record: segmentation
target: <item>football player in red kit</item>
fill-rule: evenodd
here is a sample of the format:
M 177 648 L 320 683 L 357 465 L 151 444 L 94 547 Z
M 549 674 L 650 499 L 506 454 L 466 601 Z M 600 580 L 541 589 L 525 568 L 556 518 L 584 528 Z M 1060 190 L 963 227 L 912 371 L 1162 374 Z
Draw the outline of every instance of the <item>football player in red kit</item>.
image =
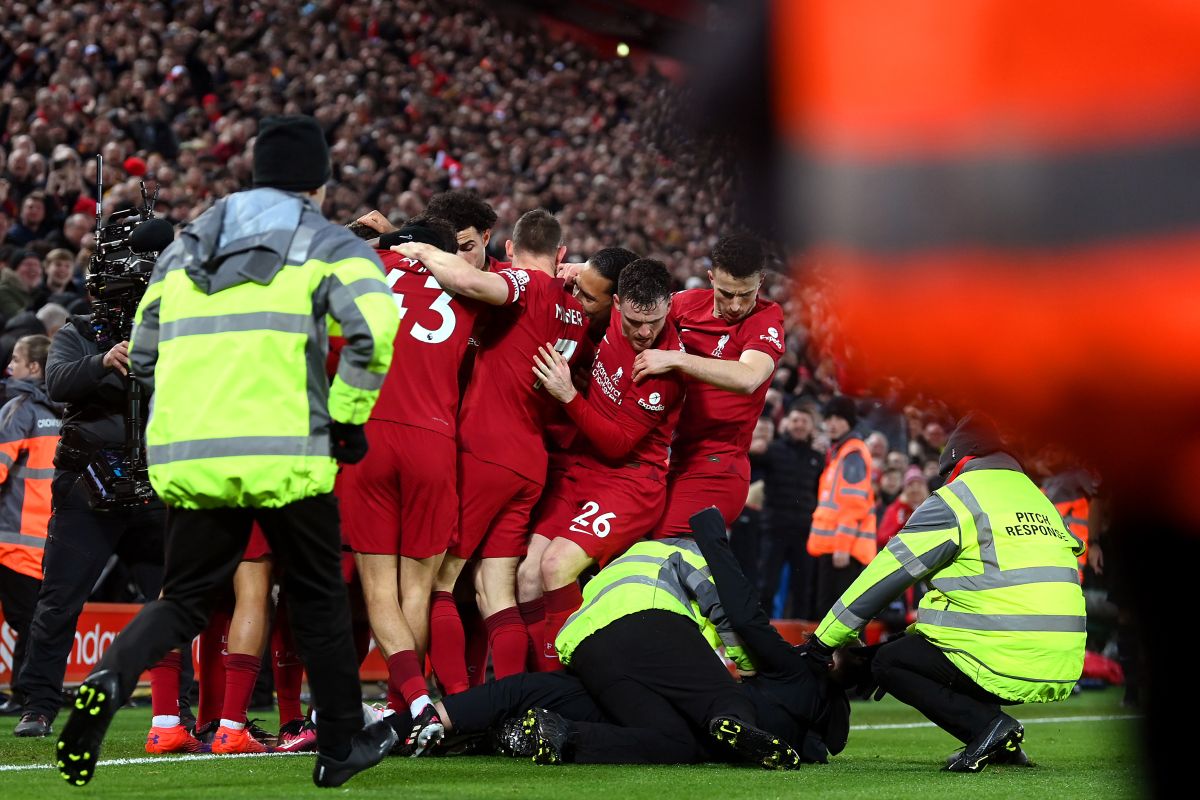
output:
M 435 581 L 430 661 L 447 694 L 468 688 L 462 629 L 450 593 L 467 560 L 476 555 L 480 560 L 475 580 L 480 609 L 484 613 L 495 675 L 501 677 L 523 671 L 528 643 L 527 631 L 516 607 L 515 582 L 517 563 L 526 550 L 530 514 L 542 492 L 548 464 L 543 431 L 558 403 L 537 388 L 529 367 L 538 347 L 548 341 L 569 360 L 586 332 L 587 317 L 562 280 L 553 277 L 564 253 L 561 227 L 552 215 L 540 209 L 522 215 L 505 247 L 513 266 L 494 272 L 477 271 L 461 258 L 418 243 L 398 246 L 397 253 L 422 261 L 447 291 L 506 309 L 494 310 L 489 340 L 482 345 L 459 415 L 459 487 L 460 509 L 458 542 L 451 546 Z
M 545 390 L 562 403 L 579 430 L 564 480 L 546 504 L 533 530 L 527 561 L 537 565 L 542 578 L 545 603 L 544 658 L 557 663 L 553 642 L 568 616 L 578 608 L 583 598 L 576 578 L 590 564 L 603 564 L 652 531 L 661 516 L 666 490 L 668 450 L 684 394 L 684 378 L 671 372 L 633 383 L 634 358 L 650 348 L 679 349 L 678 335 L 667 319 L 671 307 L 670 274 L 661 261 L 640 258 L 621 270 L 609 327 L 595 357 L 586 398 L 575 389 L 567 362 L 549 347 L 542 348 L 532 370 Z
M 490 205 L 474 191 L 452 190 L 433 195 L 423 213 L 447 220 L 455 227 L 457 244 L 456 253 L 478 270 L 494 272 L 510 265 L 487 255 L 486 249 L 491 239 L 493 227 L 497 219 L 497 215 Z
M 620 247 L 608 247 L 597 251 L 583 264 L 563 264 L 558 276 L 564 278 L 589 318 L 587 335 L 581 342 L 571 374 L 577 388 L 586 392 L 596 351 L 610 324 L 613 297 L 621 271 L 639 257 L 631 251 Z M 528 669 L 536 670 L 543 666 L 545 611 L 540 561 L 526 558 L 519 564 L 517 577 L 518 609 L 529 633 Z M 549 464 L 546 482 L 542 497 L 532 516 L 534 520 L 543 518 L 557 495 L 572 456 L 569 449 L 578 433 L 578 428 L 561 407 L 557 419 L 548 426 L 546 436 L 549 449 Z
M 478 306 L 448 293 L 420 262 L 381 248 L 379 252 L 401 321 L 395 340 L 396 354 L 365 429 L 371 447 L 362 462 L 344 468 L 337 487 L 343 518 L 344 539 L 354 553 L 373 635 L 388 665 L 388 706 L 408 710 L 415 723 L 404 744 L 417 753 L 441 739 L 442 727 L 427 693 L 422 662 L 428 639 L 429 599 L 436 569 L 454 534 L 458 521 L 456 419 L 459 394 L 457 375 Z M 455 231 L 450 222 L 425 214 L 407 221 L 398 231 L 381 236 L 381 243 L 420 241 L 447 253 L 456 250 Z
M 715 504 L 729 526 L 743 510 L 749 487 L 749 446 L 775 368 L 785 349 L 782 308 L 774 302 L 758 297 L 765 269 L 765 252 L 761 242 L 748 234 L 722 236 L 712 251 L 712 266 L 708 273 L 714 289 L 696 289 L 676 293 L 671 300 L 672 318 L 687 352 L 670 349 L 649 349 L 639 354 L 634 365 L 634 380 L 640 382 L 673 371 L 687 378 L 687 393 L 672 449 L 666 512 L 655 537 L 691 536 L 688 518 L 704 508 Z

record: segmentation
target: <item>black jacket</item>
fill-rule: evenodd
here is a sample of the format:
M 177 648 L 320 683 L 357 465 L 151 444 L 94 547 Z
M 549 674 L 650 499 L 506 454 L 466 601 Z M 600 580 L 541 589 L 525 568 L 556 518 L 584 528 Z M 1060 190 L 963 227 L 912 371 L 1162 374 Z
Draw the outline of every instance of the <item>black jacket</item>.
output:
M 838 754 L 844 749 L 848 733 L 850 706 L 844 690 L 819 670 L 814 670 L 798 649 L 786 641 L 771 624 L 760 605 L 757 593 L 744 576 L 720 527 L 695 526 L 692 531 L 709 568 L 726 618 L 756 666 L 757 674 L 742 680 L 743 691 L 755 707 L 756 726 L 782 737 L 808 761 L 825 762 L 828 754 Z
M 764 524 L 771 530 L 788 529 L 799 537 L 806 537 L 810 528 L 812 515 L 817 505 L 820 477 L 825 465 L 823 456 L 807 442 L 793 440 L 787 435 L 769 443 L 764 459 Z
M 125 440 L 126 380 L 119 373 L 104 366 L 103 359 L 106 352 L 96 343 L 89 316 L 75 316 L 68 321 L 53 339 L 46 365 L 46 389 L 51 400 L 66 404 L 62 429 L 64 435 L 73 428 L 95 446 L 121 447 Z M 143 414 L 148 411 L 144 403 Z

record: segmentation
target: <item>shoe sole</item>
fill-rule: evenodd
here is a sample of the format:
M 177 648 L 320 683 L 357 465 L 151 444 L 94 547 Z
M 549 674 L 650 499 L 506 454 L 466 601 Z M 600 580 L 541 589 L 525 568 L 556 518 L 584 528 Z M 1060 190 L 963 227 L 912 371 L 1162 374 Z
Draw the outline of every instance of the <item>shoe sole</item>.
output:
M 780 738 L 731 718 L 716 718 L 709 729 L 713 736 L 750 760 L 769 770 L 788 770 L 800 768 L 801 760 L 798 754 Z
M 79 689 L 74 704 L 74 708 L 57 742 L 56 763 L 61 777 L 72 785 L 83 786 L 93 777 L 102 742 L 117 709 L 112 708 L 106 691 L 84 684 Z
M 426 726 L 418 735 L 416 740 L 416 744 L 413 751 L 409 757 L 418 757 L 441 742 L 445 736 L 444 724 L 438 723 Z

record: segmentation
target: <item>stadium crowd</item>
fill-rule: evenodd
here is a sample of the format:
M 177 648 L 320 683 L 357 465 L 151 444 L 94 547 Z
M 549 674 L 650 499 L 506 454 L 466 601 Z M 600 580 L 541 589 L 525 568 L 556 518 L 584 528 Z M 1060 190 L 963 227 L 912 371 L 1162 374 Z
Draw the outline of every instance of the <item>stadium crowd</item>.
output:
M 517 222 L 559 232 L 566 251 L 553 263 L 597 264 L 596 255 L 615 246 L 663 263 L 671 290 L 701 290 L 710 304 L 709 269 L 746 281 L 781 260 L 768 250 L 740 266 L 729 202 L 735 187 L 731 166 L 697 154 L 670 123 L 676 88 L 662 76 L 547 35 L 533 23 L 472 2 L 311 2 L 301 6 L 276 0 L 251 3 L 171 4 L 118 1 L 103 3 L 12 3 L 0 8 L 0 338 L 5 363 L 22 336 L 53 335 L 89 305 L 83 283 L 92 250 L 97 198 L 95 153 L 104 154 L 105 214 L 141 203 L 141 184 L 156 195 L 155 213 L 181 226 L 195 220 L 217 200 L 253 184 L 259 119 L 278 114 L 311 114 L 320 125 L 333 165 L 322 208 L 326 218 L 345 225 L 374 209 L 395 227 L 464 196 L 493 215 L 487 224 L 454 225 L 453 235 L 490 233 L 487 249 L 494 275 L 521 257 L 503 247 L 507 239 L 521 243 Z M 820 562 L 831 555 L 808 546 L 809 529 L 820 525 L 822 474 L 850 439 L 861 439 L 867 455 L 861 493 L 871 501 L 859 531 L 870 533 L 870 554 L 883 547 L 945 477 L 940 461 L 956 419 L 938 402 L 908 395 L 895 381 L 871 387 L 856 386 L 819 281 L 800 286 L 779 271 L 768 271 L 758 303 L 780 317 L 784 330 L 762 382 L 762 406 L 749 448 L 749 498 L 729 515 L 733 552 L 771 615 L 819 620 L 866 562 L 824 591 Z M 560 627 L 584 599 L 551 582 L 545 558 L 534 599 L 522 596 L 520 572 L 508 601 L 495 605 L 483 589 L 479 608 L 491 624 L 519 600 L 533 649 L 554 642 L 552 625 Z M 1060 452 L 1038 458 L 1039 478 L 1062 491 L 1055 503 L 1074 504 L 1073 529 L 1087 538 L 1087 503 L 1098 493 L 1095 484 Z M 240 680 L 234 714 L 215 704 L 201 722 L 242 735 L 228 753 L 256 750 L 246 726 L 247 682 Z M 297 718 L 298 685 L 286 715 L 281 707 L 282 745 L 316 746 L 311 726 Z M 415 724 L 410 748 L 429 732 L 431 707 L 397 684 L 390 694 L 403 697 Z M 906 626 L 919 598 L 910 591 L 881 618 L 893 633 Z M 448 287 L 457 279 L 431 250 L 405 251 Z M 545 353 L 538 382 L 570 407 L 569 380 L 554 394 L 554 356 Z M 434 581 L 433 617 L 443 614 L 456 574 L 444 586 Z M 524 614 L 544 589 L 545 607 L 537 624 Z M 517 301 L 480 289 L 477 299 L 496 306 Z M 158 713 L 155 728 L 178 726 L 179 716 Z M 256 658 L 227 669 L 258 674 Z M 496 629 L 491 629 L 493 667 L 498 667 Z M 159 670 L 179 672 L 178 654 Z M 462 688 L 438 674 L 443 690 Z M 542 208 L 559 224 L 538 222 Z M 613 554 L 589 554 L 603 565 Z M 655 306 L 653 292 L 637 311 Z M 272 643 L 276 657 L 291 646 Z M 283 679 L 299 682 L 298 668 Z

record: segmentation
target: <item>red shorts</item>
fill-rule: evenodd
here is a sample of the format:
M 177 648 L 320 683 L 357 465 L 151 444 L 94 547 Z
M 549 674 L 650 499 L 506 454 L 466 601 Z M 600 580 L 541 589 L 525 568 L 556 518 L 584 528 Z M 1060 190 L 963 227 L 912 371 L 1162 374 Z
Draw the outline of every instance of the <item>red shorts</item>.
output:
M 667 486 L 666 511 L 654 539 L 693 535 L 689 522 L 691 516 L 710 506 L 717 506 L 728 528 L 738 517 L 744 508 L 748 493 L 749 483 L 748 479 L 736 473 L 671 473 Z
M 666 485 L 660 473 L 642 465 L 600 471 L 582 467 L 574 467 L 566 474 L 554 496 L 544 503 L 543 514 L 533 527 L 533 531 L 549 539 L 563 538 L 575 543 L 602 566 L 627 550 L 629 546 L 654 531 L 663 512 Z
M 457 529 L 456 445 L 454 439 L 419 427 L 371 419 L 365 429 L 370 445 L 366 457 L 358 464 L 344 468 L 337 489 L 342 518 L 344 541 L 352 551 L 360 553 L 398 555 L 415 559 L 429 558 L 445 552 Z
M 542 493 L 543 484 L 526 478 L 507 468 L 478 459 L 469 453 L 459 453 L 459 539 L 449 549 L 450 553 L 462 559 L 522 557 L 527 549 L 531 514 Z
M 249 540 L 242 557 L 242 561 L 247 561 L 256 560 L 272 556 L 272 550 L 269 543 L 257 522 L 253 524 Z

